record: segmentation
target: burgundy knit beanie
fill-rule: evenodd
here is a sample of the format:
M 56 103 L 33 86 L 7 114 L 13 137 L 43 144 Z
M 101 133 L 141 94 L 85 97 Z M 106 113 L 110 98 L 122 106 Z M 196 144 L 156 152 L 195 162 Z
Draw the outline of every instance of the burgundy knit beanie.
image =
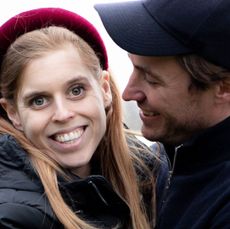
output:
M 66 28 L 72 31 L 78 35 L 86 41 L 93 49 L 100 60 L 102 68 L 105 70 L 108 68 L 108 59 L 106 49 L 103 41 L 95 27 L 88 21 L 84 18 L 77 14 L 64 9 L 58 8 L 39 8 L 23 12 L 11 18 L 3 24 L 0 28 L 0 64 L 2 61 L 2 59 L 7 51 L 8 47 L 21 35 L 27 32 L 42 28 L 49 26 L 61 26 Z

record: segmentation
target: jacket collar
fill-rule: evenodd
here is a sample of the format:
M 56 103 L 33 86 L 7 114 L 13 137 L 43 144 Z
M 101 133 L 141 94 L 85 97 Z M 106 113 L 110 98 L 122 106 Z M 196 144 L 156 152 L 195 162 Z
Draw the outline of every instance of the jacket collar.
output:
M 191 139 L 176 147 L 169 146 L 165 146 L 166 150 L 171 162 L 172 162 L 175 155 L 176 154 L 175 168 L 174 172 L 182 172 L 193 170 L 196 168 L 207 166 L 212 164 L 213 165 L 230 159 L 230 152 L 229 154 L 230 146 L 229 140 L 230 132 L 230 116 L 224 120 L 216 125 L 207 129 L 195 136 Z

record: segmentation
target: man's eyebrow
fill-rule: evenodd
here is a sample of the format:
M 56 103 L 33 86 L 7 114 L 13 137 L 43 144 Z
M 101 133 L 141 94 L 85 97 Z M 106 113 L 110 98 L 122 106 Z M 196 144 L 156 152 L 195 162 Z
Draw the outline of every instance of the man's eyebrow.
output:
M 154 72 L 150 69 L 144 66 L 136 65 L 134 64 L 133 66 L 138 70 L 142 72 L 146 73 L 153 77 L 157 79 L 161 79 L 161 75 L 156 72 Z
M 136 69 L 146 74 L 148 74 L 151 78 L 155 80 L 162 81 L 162 74 L 161 76 L 158 72 L 154 71 L 151 69 L 144 66 L 137 65 L 133 65 Z
M 134 64 L 134 67 L 139 70 L 147 73 L 151 73 L 152 72 L 148 69 L 146 67 Z

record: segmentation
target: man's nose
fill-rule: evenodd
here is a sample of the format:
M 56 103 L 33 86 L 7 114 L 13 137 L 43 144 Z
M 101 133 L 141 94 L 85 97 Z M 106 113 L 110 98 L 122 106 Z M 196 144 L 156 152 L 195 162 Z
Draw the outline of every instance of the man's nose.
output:
M 141 82 L 139 82 L 137 78 L 133 73 L 130 77 L 130 78 L 127 85 L 126 86 L 122 94 L 122 98 L 126 101 L 130 101 L 133 100 L 139 102 L 140 102 L 144 99 L 145 95 L 142 90 L 141 86 Z

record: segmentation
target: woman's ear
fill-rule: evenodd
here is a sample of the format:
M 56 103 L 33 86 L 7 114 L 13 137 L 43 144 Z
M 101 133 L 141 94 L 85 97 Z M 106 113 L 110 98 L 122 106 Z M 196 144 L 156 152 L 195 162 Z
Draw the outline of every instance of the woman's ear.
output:
M 8 117 L 16 129 L 21 130 L 19 131 L 23 131 L 23 128 L 21 124 L 20 118 L 16 109 L 14 105 L 13 107 L 13 104 L 9 103 L 5 98 L 1 98 L 0 101 L 0 103 L 3 108 L 6 112 Z
M 105 108 L 109 107 L 111 105 L 112 101 L 112 95 L 110 85 L 110 81 L 109 72 L 104 70 L 102 71 L 101 84 L 101 85 L 103 93 L 104 103 Z

